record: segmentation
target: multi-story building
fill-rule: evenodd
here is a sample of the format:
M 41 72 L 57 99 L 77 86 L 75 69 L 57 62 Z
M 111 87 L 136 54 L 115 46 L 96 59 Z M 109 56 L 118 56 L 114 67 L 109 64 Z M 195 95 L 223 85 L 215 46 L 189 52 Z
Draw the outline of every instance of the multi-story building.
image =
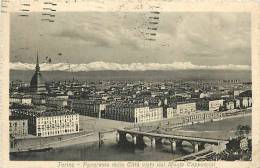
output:
M 64 107 L 68 105 L 68 99 L 57 97 L 47 97 L 46 100 L 46 105 L 52 107 Z
M 176 114 L 179 115 L 189 115 L 196 112 L 196 103 L 194 102 L 186 102 L 188 103 L 184 102 L 180 102 L 176 104 Z
M 30 95 L 21 95 L 17 94 L 19 95 L 14 95 L 10 96 L 9 101 L 10 103 L 14 103 L 25 104 L 31 105 L 32 101 L 32 99 Z
M 241 108 L 245 108 L 252 107 L 252 98 L 250 97 L 239 97 L 240 102 L 240 106 Z
M 163 108 L 161 107 L 150 107 L 143 104 L 127 104 L 123 103 L 117 104 L 118 103 L 115 103 L 107 105 L 106 109 L 104 113 L 102 113 L 102 117 L 104 118 L 116 120 L 131 122 L 140 123 L 146 122 L 155 121 L 163 119 Z
M 192 114 L 196 112 L 196 103 L 194 102 L 179 102 L 175 103 L 172 103 L 168 105 L 166 110 L 165 113 L 168 113 L 163 116 L 166 118 L 171 118 L 175 116 L 176 115 L 188 115 Z
M 150 107 L 148 108 L 148 112 L 145 110 L 141 108 L 135 109 L 135 114 L 136 122 L 141 123 L 146 122 L 157 121 L 163 119 L 163 109 L 162 107 L 154 106 L 155 107 Z
M 71 101 L 71 107 L 74 111 L 79 113 L 80 115 L 84 115 L 89 116 L 101 118 L 101 113 L 104 112 L 105 108 L 106 108 L 106 104 L 101 101 L 90 100 L 80 99 L 75 99 Z
M 223 113 L 221 113 L 213 111 L 208 111 L 201 113 L 196 113 L 191 115 L 185 116 L 184 117 L 184 121 L 185 123 L 200 122 L 213 121 L 214 119 L 218 120 L 222 118 Z
M 176 109 L 175 109 L 172 107 L 166 107 L 166 109 L 164 113 L 164 118 L 174 118 L 172 117 L 176 116 Z
M 238 95 L 244 91 L 242 90 L 233 90 L 233 96 L 236 96 L 234 97 L 238 96 L 240 96 Z
M 228 100 L 228 99 L 224 101 L 224 106 L 225 110 L 231 110 L 235 109 L 235 101 L 231 99 Z
M 15 137 L 17 136 L 21 137 L 19 136 L 26 136 L 28 133 L 28 120 L 25 118 L 24 118 L 17 116 L 18 117 L 14 116 L 9 116 L 9 133 L 10 135 Z
M 46 101 L 47 95 L 45 94 L 33 94 L 32 97 L 32 104 L 37 105 L 46 105 Z
M 234 102 L 235 106 L 236 109 L 240 109 L 241 108 L 240 104 L 241 106 L 240 99 L 236 98 L 235 98 Z
M 18 117 L 23 117 L 28 119 L 28 133 L 34 135 L 44 137 L 59 135 L 68 134 L 79 132 L 79 117 L 78 113 L 63 109 L 52 109 L 46 110 L 26 109 L 11 109 L 12 115 Z
M 252 97 L 248 97 L 248 106 L 251 107 L 252 107 Z
M 196 108 L 199 110 L 214 111 L 220 111 L 221 107 L 223 107 L 224 100 L 222 99 L 213 100 L 205 99 L 199 99 L 196 103 Z
M 217 100 L 213 100 L 209 101 L 209 105 L 208 108 L 209 106 L 209 111 L 219 111 L 222 106 L 223 106 L 223 102 L 225 102 L 221 99 Z

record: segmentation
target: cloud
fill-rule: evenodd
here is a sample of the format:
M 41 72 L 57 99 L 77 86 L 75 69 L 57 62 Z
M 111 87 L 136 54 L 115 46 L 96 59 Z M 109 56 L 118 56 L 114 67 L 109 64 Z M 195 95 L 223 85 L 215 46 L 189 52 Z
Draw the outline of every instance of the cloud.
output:
M 206 13 L 208 14 L 198 13 L 195 18 L 193 13 L 184 13 L 177 14 L 172 15 L 165 15 L 163 19 L 162 17 L 160 31 L 165 33 L 159 38 L 157 38 L 165 43 L 173 44 L 172 45 L 171 49 L 173 53 L 181 55 L 182 57 L 186 57 L 192 62 L 196 60 L 191 60 L 190 55 L 194 56 L 198 60 L 205 60 L 205 63 L 211 59 L 215 57 L 223 57 L 221 59 L 213 61 L 221 62 L 219 61 L 233 63 L 230 61 L 232 57 L 236 57 L 238 61 L 241 57 L 250 59 L 250 50 L 251 46 L 250 41 L 250 15 L 246 13 Z M 170 23 L 166 22 L 169 20 L 174 20 Z M 181 20 L 180 22 L 176 23 L 174 21 Z M 243 55 L 241 54 L 241 50 L 243 50 Z M 240 51 L 236 50 L 240 47 Z M 195 53 L 197 55 L 193 55 Z
M 237 65 L 244 64 L 251 65 L 250 13 L 210 12 L 197 13 L 181 12 L 161 12 L 157 31 L 152 31 L 156 33 L 156 41 L 145 40 L 151 31 L 146 28 L 151 26 L 148 18 L 152 15 L 148 12 L 75 12 L 57 13 L 55 24 L 47 24 L 40 21 L 42 17 L 40 13 L 32 13 L 30 17 L 25 20 L 13 13 L 11 28 L 11 39 L 10 60 L 13 62 L 23 62 L 34 63 L 36 50 L 39 50 L 39 55 L 43 57 L 47 56 L 51 57 L 54 63 L 63 62 L 66 60 L 71 63 L 85 63 L 101 61 L 106 62 L 117 62 L 123 64 L 129 64 L 135 62 L 145 63 L 152 62 L 164 63 L 179 62 L 191 62 L 192 64 L 207 65 L 215 65 L 232 64 Z M 62 57 L 56 57 L 59 52 L 63 53 Z M 18 48 L 28 48 L 28 50 L 21 50 Z
M 96 16 L 92 14 L 89 15 L 87 20 L 81 17 L 77 18 L 77 21 L 70 21 L 73 22 L 66 26 L 65 25 L 61 26 L 62 28 L 50 34 L 61 38 L 67 38 L 73 41 L 78 41 L 85 42 L 87 45 L 97 47 L 106 47 L 110 48 L 122 46 L 125 46 L 130 48 L 139 49 L 142 47 L 140 40 L 141 38 L 134 32 L 129 29 L 131 29 L 128 25 L 124 25 L 121 20 L 117 20 L 117 17 L 123 14 L 117 13 L 117 15 L 112 13 L 108 13 L 108 14 L 104 16 L 101 14 Z M 106 20 L 103 19 L 106 18 Z
M 119 70 L 137 71 L 158 70 L 248 70 L 246 71 L 251 70 L 251 67 L 247 65 L 235 65 L 231 64 L 225 65 L 209 66 L 199 65 L 195 65 L 190 62 L 175 62 L 167 64 L 151 63 L 141 63 L 121 64 L 117 63 L 99 62 L 90 62 L 92 63 L 84 64 L 70 64 L 66 63 L 48 64 L 44 63 L 39 66 L 41 66 L 41 70 L 46 71 L 52 71 L 56 70 L 63 71 L 71 71 L 75 72 L 86 71 L 91 71 L 112 70 L 116 70 L 121 71 Z M 10 63 L 10 69 L 17 70 L 34 70 L 35 66 L 34 64 L 23 63 L 19 62 L 14 62 L 16 63 Z

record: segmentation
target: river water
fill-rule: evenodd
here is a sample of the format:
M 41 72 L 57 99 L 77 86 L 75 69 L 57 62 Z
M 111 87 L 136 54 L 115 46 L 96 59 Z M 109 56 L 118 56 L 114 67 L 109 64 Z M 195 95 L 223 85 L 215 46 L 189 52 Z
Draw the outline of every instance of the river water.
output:
M 106 141 L 100 148 L 97 142 L 95 143 L 81 144 L 53 149 L 49 151 L 39 152 L 27 152 L 15 154 L 10 154 L 10 160 L 26 160 L 41 161 L 45 160 L 52 161 L 137 161 L 170 160 L 181 156 L 187 152 L 181 151 L 172 155 L 171 150 L 169 145 L 162 145 L 154 149 L 148 146 L 143 149 L 139 149 L 135 147 L 130 143 L 123 146 L 119 146 L 116 142 Z

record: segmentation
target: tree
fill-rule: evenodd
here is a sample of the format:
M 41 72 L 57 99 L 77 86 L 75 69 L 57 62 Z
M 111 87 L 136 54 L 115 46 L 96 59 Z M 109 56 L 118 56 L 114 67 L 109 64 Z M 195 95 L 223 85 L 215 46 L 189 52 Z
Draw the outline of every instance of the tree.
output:
M 236 131 L 235 135 L 236 134 L 239 138 L 247 137 L 251 130 L 251 127 L 248 125 L 238 125 Z

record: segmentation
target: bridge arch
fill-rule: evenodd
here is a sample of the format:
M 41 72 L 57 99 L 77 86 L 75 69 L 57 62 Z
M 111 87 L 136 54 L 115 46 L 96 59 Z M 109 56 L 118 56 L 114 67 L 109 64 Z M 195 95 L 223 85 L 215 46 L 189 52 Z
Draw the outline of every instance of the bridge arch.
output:
M 147 136 L 143 136 L 143 141 L 146 146 L 151 146 L 151 143 L 152 141 L 151 137 Z
M 166 144 L 170 143 L 173 149 L 178 148 L 184 146 L 189 146 L 191 152 L 195 152 L 199 151 L 201 147 L 204 148 L 204 146 L 211 146 L 207 144 L 213 144 L 218 145 L 221 143 L 226 144 L 228 141 L 216 139 L 203 138 L 199 137 L 184 136 L 178 135 L 173 135 L 154 133 L 148 132 L 144 132 L 133 130 L 118 129 L 119 136 L 120 138 L 120 143 L 125 142 L 131 142 L 136 145 L 137 144 L 142 144 L 145 139 L 147 145 L 151 144 L 155 144 L 159 142 L 161 140 L 163 144 L 167 143 Z M 121 138 L 121 135 L 123 135 L 123 138 Z M 186 142 L 181 142 L 184 141 Z M 224 149 L 224 144 L 223 147 Z
M 133 142 L 133 135 L 129 133 L 125 133 L 127 134 L 125 136 L 127 141 L 129 142 Z
M 168 138 L 162 138 L 161 141 L 162 144 L 165 145 L 170 145 L 171 144 L 171 140 Z

